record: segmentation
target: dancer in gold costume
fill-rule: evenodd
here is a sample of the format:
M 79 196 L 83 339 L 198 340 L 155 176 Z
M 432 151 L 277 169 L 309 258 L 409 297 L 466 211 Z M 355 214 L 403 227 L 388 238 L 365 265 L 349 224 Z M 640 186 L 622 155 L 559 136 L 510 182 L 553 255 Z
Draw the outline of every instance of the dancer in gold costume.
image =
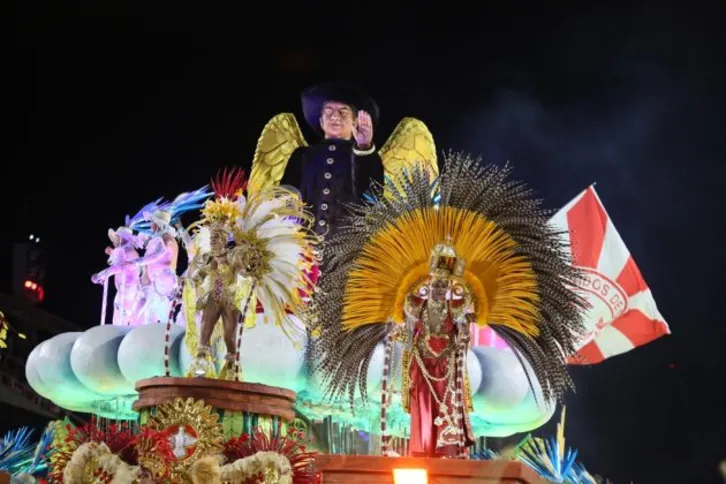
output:
M 203 209 L 202 228 L 208 232 L 209 252 L 199 251 L 192 260 L 187 278 L 189 284 L 196 289 L 195 309 L 202 312 L 202 321 L 195 361 L 189 371 L 196 376 L 214 376 L 210 343 L 216 323 L 221 319 L 223 326 L 223 337 L 227 351 L 219 377 L 223 379 L 234 379 L 233 367 L 235 362 L 237 326 L 243 308 L 239 308 L 240 292 L 244 283 L 245 268 L 236 263 L 235 252 L 241 250 L 231 246 L 229 242 L 232 237 L 235 219 L 239 212 L 237 200 L 245 188 L 244 172 L 237 170 L 225 171 L 212 182 L 215 199 L 208 202 Z
M 204 206 L 201 227 L 193 242 L 209 248 L 198 250 L 191 265 L 189 282 L 197 289 L 193 299 L 187 291 L 184 304 L 203 312 L 198 344 L 194 335 L 189 337 L 188 345 L 195 348 L 196 358 L 188 373 L 198 376 L 213 376 L 211 343 L 217 320 L 222 318 L 227 351 L 220 378 L 240 379 L 240 347 L 243 328 L 255 326 L 257 305 L 263 309 L 265 321 L 273 322 L 296 344 L 312 318 L 313 312 L 308 299 L 313 284 L 308 275 L 319 262 L 317 246 L 319 239 L 313 231 L 314 219 L 295 192 L 282 187 L 270 186 L 252 193 L 244 194 L 243 172 L 226 172 L 212 184 L 218 199 L 209 202 Z M 188 325 L 188 335 L 192 333 L 192 326 Z M 187 320 L 194 321 L 193 313 Z

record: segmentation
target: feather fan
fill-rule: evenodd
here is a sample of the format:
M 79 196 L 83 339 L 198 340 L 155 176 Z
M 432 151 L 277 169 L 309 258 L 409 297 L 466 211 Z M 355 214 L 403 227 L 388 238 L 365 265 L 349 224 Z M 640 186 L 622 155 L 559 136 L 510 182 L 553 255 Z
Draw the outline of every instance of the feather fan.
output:
M 552 229 L 548 222 L 550 214 L 523 183 L 510 180 L 511 166 L 497 167 L 465 155 L 449 153 L 445 156 L 442 174 L 431 184 L 431 174 L 418 164 L 408 169 L 395 180 L 388 178 L 386 186 L 374 184 L 369 193 L 369 203 L 350 206 L 350 215 L 339 233 L 326 242 L 326 253 L 331 253 L 330 269 L 321 280 L 319 324 L 313 329 L 320 333 L 316 352 L 308 353 L 309 365 L 322 377 L 327 395 L 335 400 L 347 394 L 352 404 L 358 387 L 365 400 L 368 363 L 375 348 L 403 318 L 403 300 L 410 291 L 428 277 L 428 258 L 435 245 L 451 236 L 456 251 L 466 262 L 464 278 L 474 297 L 478 324 L 488 325 L 507 342 L 521 361 L 526 360 L 531 364 L 546 399 L 562 396 L 571 382 L 566 370 L 566 356 L 574 351 L 574 343 L 583 331 L 581 317 L 586 302 L 573 290 L 582 275 L 571 263 L 560 233 Z

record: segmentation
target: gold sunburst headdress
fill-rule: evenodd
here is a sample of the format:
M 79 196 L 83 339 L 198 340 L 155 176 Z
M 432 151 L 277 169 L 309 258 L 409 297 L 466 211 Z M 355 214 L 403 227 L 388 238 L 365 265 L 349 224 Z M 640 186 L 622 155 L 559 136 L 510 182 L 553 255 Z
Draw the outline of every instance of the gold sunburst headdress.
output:
M 582 330 L 581 313 L 584 302 L 573 289 L 580 274 L 569 262 L 566 247 L 559 233 L 548 224 L 549 214 L 522 184 L 508 179 L 511 169 L 484 165 L 478 160 L 460 154 L 448 154 L 433 197 L 428 170 L 415 166 L 384 186 L 373 186 L 373 203 L 353 207 L 346 228 L 328 242 L 332 269 L 321 280 L 318 354 L 321 360 L 311 363 L 322 376 L 328 394 L 334 398 L 347 394 L 352 401 L 357 386 L 365 399 L 367 368 L 375 348 L 403 318 L 405 296 L 427 281 L 438 269 L 458 273 L 474 304 L 477 325 L 488 325 L 510 345 L 520 359 L 530 362 L 546 398 L 562 395 L 570 381 L 565 368 L 565 355 L 572 353 L 575 339 Z

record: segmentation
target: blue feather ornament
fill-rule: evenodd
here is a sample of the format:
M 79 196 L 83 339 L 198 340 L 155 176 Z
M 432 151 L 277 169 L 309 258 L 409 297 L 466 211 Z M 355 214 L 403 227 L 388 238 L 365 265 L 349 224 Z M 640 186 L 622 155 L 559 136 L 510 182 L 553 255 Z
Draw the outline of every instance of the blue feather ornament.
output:
M 31 439 L 33 430 L 28 427 L 22 427 L 18 429 L 6 432 L 0 441 L 0 470 L 13 475 L 20 473 L 33 461 L 35 446 Z
M 132 217 L 126 217 L 126 226 L 134 231 L 148 234 L 152 234 L 151 222 L 144 218 L 144 214 L 148 212 L 152 213 L 156 211 L 162 210 L 170 214 L 171 219 L 170 224 L 174 225 L 180 221 L 183 214 L 202 208 L 204 203 L 214 193 L 209 190 L 209 184 L 190 192 L 185 192 L 179 195 L 171 202 L 165 202 L 160 198 L 146 205 Z
M 537 472 L 544 478 L 555 483 L 582 484 L 595 484 L 594 480 L 581 463 L 576 462 L 578 451 L 565 445 L 564 431 L 565 421 L 565 408 L 563 407 L 561 414 L 561 419 L 557 426 L 557 435 L 546 440 L 533 438 L 529 435 L 525 440 L 524 445 L 520 446 L 518 458 Z

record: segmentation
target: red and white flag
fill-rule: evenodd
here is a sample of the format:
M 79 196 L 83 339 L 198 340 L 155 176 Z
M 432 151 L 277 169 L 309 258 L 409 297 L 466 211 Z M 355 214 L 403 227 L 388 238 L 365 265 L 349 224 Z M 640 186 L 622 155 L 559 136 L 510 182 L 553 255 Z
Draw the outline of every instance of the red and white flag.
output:
M 564 231 L 568 232 L 573 264 L 582 269 L 587 277 L 581 288 L 583 294 L 591 306 L 584 319 L 587 334 L 577 345 L 578 352 L 568 363 L 573 364 L 594 364 L 616 355 L 624 353 L 670 333 L 670 329 L 658 310 L 650 290 L 641 273 L 606 211 L 593 186 L 591 186 L 566 205 L 551 219 L 551 223 Z

